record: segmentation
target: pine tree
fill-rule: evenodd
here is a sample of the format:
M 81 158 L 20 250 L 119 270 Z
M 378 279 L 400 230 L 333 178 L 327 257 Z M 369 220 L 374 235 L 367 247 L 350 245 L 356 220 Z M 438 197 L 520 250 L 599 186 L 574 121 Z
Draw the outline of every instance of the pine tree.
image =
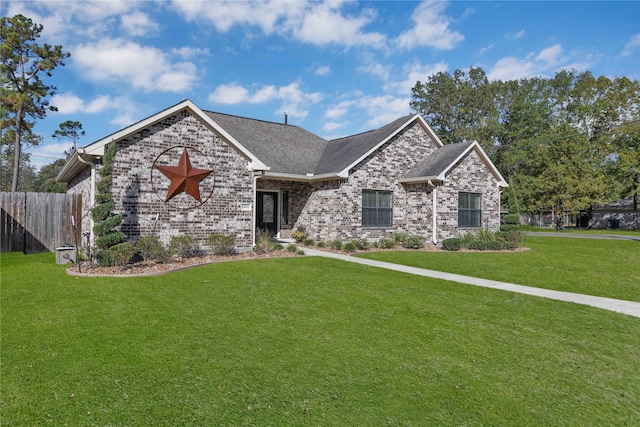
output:
M 105 250 L 126 240 L 123 232 L 117 229 L 120 225 L 122 221 L 122 215 L 114 213 L 115 205 L 112 195 L 112 182 L 113 162 L 116 151 L 116 146 L 114 141 L 106 146 L 103 161 L 103 166 L 99 172 L 101 178 L 97 185 L 96 204 L 92 210 L 92 217 L 95 223 L 93 231 L 97 237 L 96 242 L 96 246 L 100 249 Z

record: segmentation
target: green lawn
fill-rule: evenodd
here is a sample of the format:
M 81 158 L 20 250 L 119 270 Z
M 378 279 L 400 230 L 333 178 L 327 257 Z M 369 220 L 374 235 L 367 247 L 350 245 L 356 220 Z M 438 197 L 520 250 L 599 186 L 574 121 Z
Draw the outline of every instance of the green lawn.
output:
M 435 280 L 323 258 L 307 257 L 245 261 L 213 265 L 150 278 L 79 278 L 67 276 L 62 266 L 54 265 L 54 254 L 1 254 L 1 425 L 219 426 L 468 425 L 639 425 L 640 417 L 640 319 L 584 306 Z
M 528 236 L 525 243 L 530 250 L 525 252 L 417 252 L 405 251 L 383 252 L 367 252 L 359 255 L 366 258 L 423 268 L 543 288 L 635 301 L 640 301 L 640 241 Z

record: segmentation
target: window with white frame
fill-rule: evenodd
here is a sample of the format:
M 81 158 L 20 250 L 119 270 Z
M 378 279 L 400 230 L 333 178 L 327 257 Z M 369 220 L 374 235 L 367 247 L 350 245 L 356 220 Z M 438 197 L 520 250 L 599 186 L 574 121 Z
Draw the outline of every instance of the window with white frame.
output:
M 388 227 L 392 225 L 393 215 L 392 196 L 392 192 L 388 191 L 374 190 L 362 190 L 362 227 Z
M 477 228 L 481 226 L 481 193 L 466 193 L 462 192 L 459 193 L 458 214 L 458 227 Z

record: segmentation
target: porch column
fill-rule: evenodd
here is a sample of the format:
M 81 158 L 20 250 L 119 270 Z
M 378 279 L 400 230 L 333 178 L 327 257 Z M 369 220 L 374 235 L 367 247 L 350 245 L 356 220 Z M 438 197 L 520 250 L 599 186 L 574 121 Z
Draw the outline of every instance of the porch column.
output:
M 432 242 L 435 246 L 438 242 L 437 237 L 437 186 L 430 179 L 428 182 L 429 187 L 432 189 Z

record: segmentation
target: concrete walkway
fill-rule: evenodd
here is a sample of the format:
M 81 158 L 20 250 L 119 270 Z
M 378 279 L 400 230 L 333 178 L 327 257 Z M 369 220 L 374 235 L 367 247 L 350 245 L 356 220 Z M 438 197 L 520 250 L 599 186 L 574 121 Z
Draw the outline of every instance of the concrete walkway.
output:
M 485 279 L 407 266 L 374 260 L 355 257 L 307 248 L 303 248 L 306 255 L 326 257 L 381 268 L 427 277 L 456 282 L 471 285 L 496 289 L 580 304 L 586 305 L 621 313 L 640 318 L 640 302 L 635 302 L 580 294 L 532 287 Z

